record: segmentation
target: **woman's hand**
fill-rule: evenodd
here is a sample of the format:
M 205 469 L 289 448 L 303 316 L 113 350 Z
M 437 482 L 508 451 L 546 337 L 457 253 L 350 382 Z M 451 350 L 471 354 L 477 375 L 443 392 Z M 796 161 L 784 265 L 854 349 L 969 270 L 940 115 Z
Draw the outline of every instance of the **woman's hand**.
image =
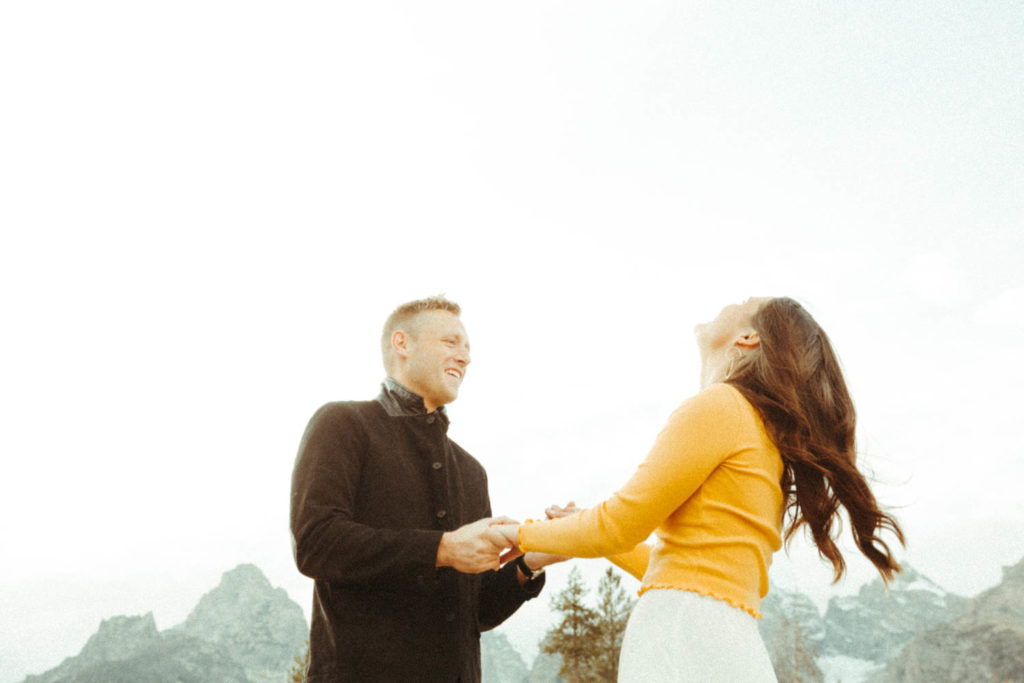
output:
M 532 568 L 534 568 L 535 561 L 539 567 L 566 561 L 571 558 L 567 556 L 545 553 L 539 553 L 532 552 L 527 553 L 526 562 Z M 564 508 L 558 505 L 552 505 L 544 510 L 548 520 L 571 516 L 580 513 L 581 509 L 577 507 L 574 501 L 570 501 Z M 518 538 L 513 543 L 518 544 Z
M 581 509 L 576 506 L 575 502 L 571 501 L 564 507 L 553 505 L 549 506 L 545 511 L 548 519 L 553 519 L 570 516 L 577 514 L 582 511 Z

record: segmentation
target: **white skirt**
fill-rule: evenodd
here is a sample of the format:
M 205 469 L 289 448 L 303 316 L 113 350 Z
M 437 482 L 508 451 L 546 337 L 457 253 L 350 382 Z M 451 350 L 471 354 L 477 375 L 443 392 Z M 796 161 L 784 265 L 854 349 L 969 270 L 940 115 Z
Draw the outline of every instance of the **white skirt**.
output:
M 722 601 L 689 591 L 670 589 L 650 589 L 641 596 L 630 617 L 624 636 L 619 665 L 618 683 L 663 683 L 685 681 L 699 682 L 776 683 L 776 678 L 767 651 L 758 631 L 756 620 L 747 612 Z

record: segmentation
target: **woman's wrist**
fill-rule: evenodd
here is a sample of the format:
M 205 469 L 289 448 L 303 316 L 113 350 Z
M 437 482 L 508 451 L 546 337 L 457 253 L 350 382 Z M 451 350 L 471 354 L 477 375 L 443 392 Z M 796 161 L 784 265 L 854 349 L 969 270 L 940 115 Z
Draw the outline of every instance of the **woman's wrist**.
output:
M 528 580 L 532 580 L 544 572 L 544 564 L 532 553 L 527 553 L 516 559 L 518 571 Z

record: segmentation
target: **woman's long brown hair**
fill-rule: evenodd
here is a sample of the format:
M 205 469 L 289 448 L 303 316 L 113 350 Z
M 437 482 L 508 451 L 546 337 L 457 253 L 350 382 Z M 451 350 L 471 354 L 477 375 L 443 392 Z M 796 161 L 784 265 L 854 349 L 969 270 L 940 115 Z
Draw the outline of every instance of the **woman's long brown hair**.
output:
M 801 526 L 807 525 L 820 554 L 832 564 L 837 582 L 843 575 L 847 566 L 835 541 L 841 531 L 840 504 L 847 511 L 856 545 L 875 566 L 888 584 L 900 567 L 880 533 L 885 528 L 893 533 L 902 545 L 905 537 L 895 518 L 881 510 L 863 474 L 856 467 L 855 434 L 856 415 L 837 358 L 824 331 L 800 304 L 789 298 L 772 298 L 760 306 L 752 321 L 760 340 L 759 348 L 742 360 L 726 381 L 736 387 L 758 411 L 785 463 L 781 484 L 786 500 L 787 522 L 784 538 L 787 543 Z

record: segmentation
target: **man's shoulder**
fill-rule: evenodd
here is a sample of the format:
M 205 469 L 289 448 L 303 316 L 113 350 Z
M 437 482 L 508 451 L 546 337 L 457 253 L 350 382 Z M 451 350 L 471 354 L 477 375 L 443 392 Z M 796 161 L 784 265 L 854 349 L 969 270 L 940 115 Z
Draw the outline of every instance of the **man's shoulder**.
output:
M 323 404 L 314 414 L 310 421 L 311 424 L 350 424 L 354 422 L 365 422 L 379 416 L 382 412 L 378 402 L 374 400 L 359 400 L 357 401 L 334 401 Z
M 317 412 L 334 413 L 344 414 L 345 413 L 357 413 L 364 412 L 375 405 L 379 405 L 379 401 L 372 400 L 354 400 L 332 401 L 325 403 L 319 408 Z

